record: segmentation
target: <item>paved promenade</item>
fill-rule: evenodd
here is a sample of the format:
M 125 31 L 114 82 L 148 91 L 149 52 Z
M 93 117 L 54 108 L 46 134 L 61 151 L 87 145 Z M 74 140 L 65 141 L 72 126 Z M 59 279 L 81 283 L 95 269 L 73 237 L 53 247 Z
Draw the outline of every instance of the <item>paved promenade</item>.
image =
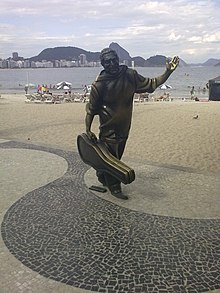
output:
M 122 187 L 130 200 L 125 201 L 112 197 L 109 192 L 105 193 L 92 192 L 88 187 L 96 182 L 95 172 L 81 161 L 77 153 L 49 147 L 1 139 L 0 144 L 1 183 L 0 188 L 1 204 L 0 208 L 1 226 L 0 251 L 0 274 L 1 280 L 0 293 L 45 293 L 49 292 L 68 293 L 104 292 L 109 293 L 157 293 L 168 292 L 177 293 L 220 292 L 220 234 L 219 217 L 220 173 L 200 173 L 195 170 L 173 166 L 157 165 L 150 162 L 127 162 L 136 170 L 136 179 L 132 184 Z

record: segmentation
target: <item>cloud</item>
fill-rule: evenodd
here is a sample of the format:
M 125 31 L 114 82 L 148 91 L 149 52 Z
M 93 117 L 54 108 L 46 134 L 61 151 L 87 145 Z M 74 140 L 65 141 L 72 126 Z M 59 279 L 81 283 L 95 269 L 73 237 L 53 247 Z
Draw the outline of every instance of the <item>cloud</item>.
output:
M 118 1 L 84 0 L 71 0 L 67 1 L 59 0 L 44 1 L 22 0 L 0 0 L 0 32 L 1 40 L 0 49 L 2 58 L 10 56 L 12 51 L 17 50 L 21 56 L 27 57 L 35 55 L 45 48 L 59 46 L 75 46 L 94 51 L 98 51 L 112 42 L 116 41 L 134 56 L 138 55 L 147 58 L 153 54 L 174 55 L 182 53 L 181 57 L 188 62 L 201 58 L 205 59 L 215 52 L 219 52 L 220 28 L 219 9 L 220 9 L 218 0 L 202 0 L 198 1 L 190 0 L 161 0 L 155 1 L 135 0 Z M 199 54 L 193 53 L 199 51 Z
M 169 40 L 172 41 L 176 41 L 181 39 L 183 37 L 179 34 L 180 35 L 176 35 L 173 31 L 168 37 Z
M 203 42 L 206 43 L 220 43 L 220 32 L 219 32 L 212 34 L 213 33 L 209 34 L 205 34 L 203 38 Z

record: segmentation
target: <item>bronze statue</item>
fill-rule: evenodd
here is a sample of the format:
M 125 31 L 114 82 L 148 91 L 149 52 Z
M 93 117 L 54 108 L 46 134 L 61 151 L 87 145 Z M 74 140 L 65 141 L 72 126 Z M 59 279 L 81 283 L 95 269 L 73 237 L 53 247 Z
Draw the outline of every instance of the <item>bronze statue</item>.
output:
M 153 78 L 146 78 L 137 73 L 137 71 L 124 65 L 119 65 L 119 58 L 116 52 L 108 47 L 102 50 L 100 55 L 101 63 L 104 68 L 92 85 L 89 101 L 86 106 L 86 112 L 87 112 L 85 121 L 86 125 L 86 133 L 90 141 L 95 142 L 97 141 L 97 137 L 91 130 L 93 119 L 95 115 L 99 115 L 100 126 L 99 139 L 98 141 L 105 145 L 111 154 L 116 158 L 120 160 L 123 154 L 128 137 L 131 123 L 133 104 L 133 98 L 135 93 L 151 93 L 155 91 L 155 89 L 165 82 L 171 74 L 177 67 L 179 63 L 179 57 L 175 56 L 172 60 L 167 60 L 165 72 L 160 76 Z M 102 169 L 101 171 L 96 169 L 99 182 L 108 187 L 112 195 L 122 199 L 128 199 L 128 197 L 122 193 L 121 186 L 121 181 L 110 173 Z

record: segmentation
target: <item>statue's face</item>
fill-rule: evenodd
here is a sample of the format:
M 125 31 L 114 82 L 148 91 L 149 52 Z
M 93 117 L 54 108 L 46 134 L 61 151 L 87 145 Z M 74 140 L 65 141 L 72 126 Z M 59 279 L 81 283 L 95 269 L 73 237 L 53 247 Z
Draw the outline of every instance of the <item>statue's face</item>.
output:
M 111 52 L 107 54 L 105 54 L 104 59 L 102 63 L 103 66 L 106 72 L 112 75 L 117 74 L 119 70 L 119 61 L 117 57 L 112 53 Z

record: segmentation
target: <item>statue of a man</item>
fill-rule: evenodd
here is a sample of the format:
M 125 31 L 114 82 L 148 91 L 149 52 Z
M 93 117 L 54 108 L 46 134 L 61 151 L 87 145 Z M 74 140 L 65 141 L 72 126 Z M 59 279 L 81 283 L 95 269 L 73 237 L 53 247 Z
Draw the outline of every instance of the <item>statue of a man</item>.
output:
M 137 71 L 124 65 L 119 65 L 119 58 L 116 52 L 108 47 L 102 50 L 100 55 L 101 63 L 104 68 L 98 76 L 94 83 L 92 84 L 89 101 L 86 107 L 86 133 L 91 140 L 97 140 L 96 136 L 91 130 L 93 119 L 95 115 L 99 115 L 100 126 L 99 139 L 104 142 L 111 154 L 120 159 L 122 157 L 128 137 L 131 123 L 133 104 L 133 98 L 135 93 L 151 93 L 155 91 L 155 89 L 165 82 L 171 74 L 177 67 L 179 63 L 179 59 L 176 55 L 172 60 L 166 62 L 166 70 L 162 75 L 154 78 L 147 78 L 137 73 Z M 128 197 L 122 193 L 121 186 L 121 182 L 106 172 L 101 172 L 97 171 L 97 175 L 99 182 L 108 187 L 112 195 L 122 199 L 128 199 Z

